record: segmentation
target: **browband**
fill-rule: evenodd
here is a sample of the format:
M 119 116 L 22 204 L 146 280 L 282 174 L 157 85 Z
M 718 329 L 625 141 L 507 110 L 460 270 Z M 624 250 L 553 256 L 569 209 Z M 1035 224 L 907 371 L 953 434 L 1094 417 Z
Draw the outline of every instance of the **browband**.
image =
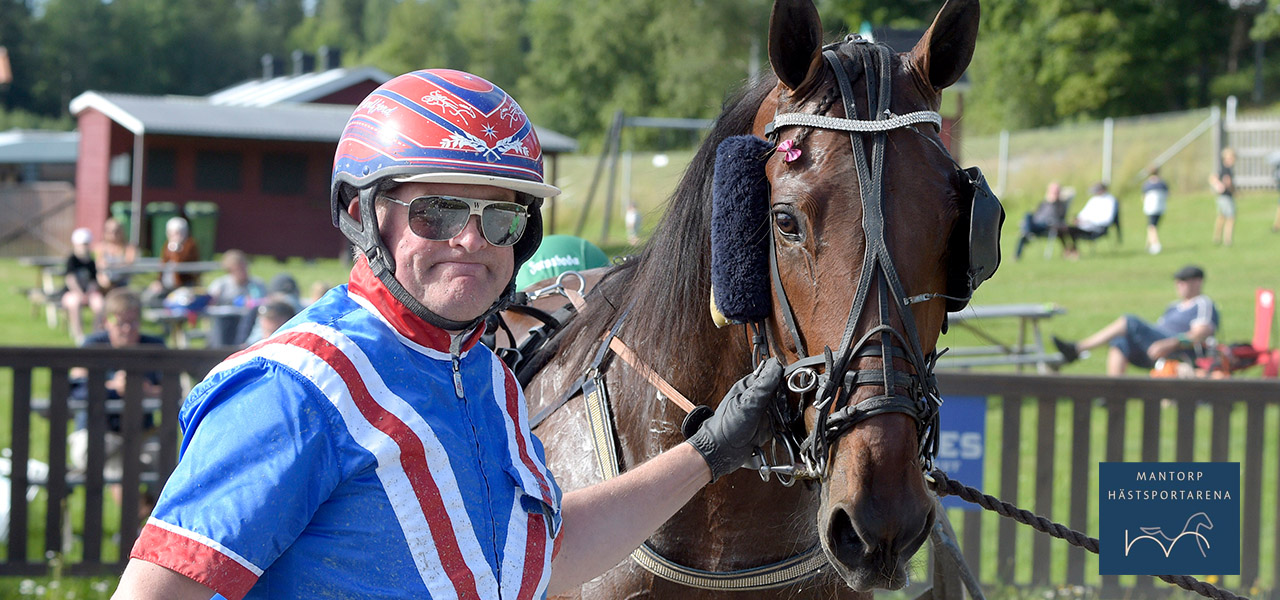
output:
M 932 111 L 917 111 L 901 115 L 891 115 L 887 118 L 879 120 L 860 120 L 797 112 L 776 115 L 773 121 L 765 126 L 765 136 L 771 135 L 777 128 L 794 125 L 816 128 L 854 132 L 882 132 L 905 127 L 919 123 L 930 123 L 941 129 L 942 118 L 939 113 Z

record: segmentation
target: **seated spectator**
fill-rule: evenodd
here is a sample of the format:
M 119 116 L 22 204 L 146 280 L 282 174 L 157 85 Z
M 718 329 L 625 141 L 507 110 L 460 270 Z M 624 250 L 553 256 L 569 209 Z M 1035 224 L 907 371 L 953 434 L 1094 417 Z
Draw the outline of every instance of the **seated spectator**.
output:
M 267 287 L 268 297 L 276 297 L 286 299 L 294 308 L 295 313 L 299 311 L 303 307 L 297 282 L 290 274 L 282 272 L 272 277 Z
M 1115 221 L 1119 209 L 1118 202 L 1114 195 L 1109 193 L 1105 183 L 1097 183 L 1091 189 L 1091 196 L 1068 228 L 1068 249 L 1065 254 L 1069 257 L 1078 257 L 1078 250 L 1075 243 L 1080 239 L 1095 239 L 1104 234 Z
M 257 322 L 254 332 L 250 337 L 247 343 L 251 344 L 269 337 L 300 311 L 288 299 L 278 296 L 274 296 L 275 299 L 268 301 L 257 308 Z
M 128 243 L 127 235 L 121 223 L 113 218 L 109 218 L 104 222 L 103 239 L 96 248 L 98 279 L 100 287 L 106 292 L 118 287 L 127 287 L 131 276 L 127 274 L 110 274 L 109 270 L 115 267 L 132 264 L 136 260 L 137 254 L 137 247 Z
M 199 260 L 199 252 L 196 242 L 189 234 L 189 225 L 183 217 L 172 217 L 166 224 L 166 232 L 167 240 L 162 253 L 162 264 L 174 264 L 186 262 L 195 262 Z M 148 305 L 160 305 L 169 294 L 178 289 L 192 287 L 199 284 L 199 273 L 180 273 L 173 269 L 164 268 L 156 281 L 151 284 L 144 295 L 144 299 Z
M 226 252 L 222 258 L 222 266 L 228 272 L 218 277 L 208 286 L 207 291 L 211 298 L 210 303 L 214 305 L 230 305 L 254 308 L 267 294 L 266 285 L 261 279 L 249 273 L 249 258 L 243 251 L 233 249 Z
M 99 285 L 97 267 L 90 246 L 93 238 L 88 228 L 78 228 L 72 232 L 72 252 L 66 260 L 64 271 L 64 290 L 61 296 L 61 303 L 68 313 L 69 332 L 78 345 L 84 338 L 82 315 L 82 307 L 89 307 L 93 315 L 93 326 L 97 327 L 101 318 L 103 307 L 103 295 Z
M 1198 266 L 1187 265 L 1174 274 L 1178 299 L 1170 304 L 1154 325 L 1132 315 L 1122 316 L 1097 332 L 1076 343 L 1067 342 L 1055 336 L 1053 342 L 1067 363 L 1075 362 L 1087 350 L 1109 343 L 1111 347 L 1107 358 L 1107 373 L 1114 376 L 1123 374 L 1128 363 L 1146 369 L 1154 368 L 1156 360 L 1170 358 L 1192 362 L 1210 340 L 1220 322 L 1216 304 L 1202 292 L 1204 273 Z
M 105 329 L 94 333 L 84 339 L 82 347 L 101 347 L 122 348 L 143 345 L 165 346 L 163 339 L 140 333 L 142 304 L 138 294 L 129 288 L 117 288 L 108 293 L 105 300 Z M 119 411 L 108 411 L 106 429 L 106 477 L 117 478 L 121 475 L 121 459 L 119 455 L 124 440 L 121 436 L 121 415 Z M 81 410 L 76 417 L 76 430 L 68 436 L 69 457 L 74 471 L 83 472 L 88 463 L 87 414 Z M 106 374 L 106 398 L 110 400 L 123 398 L 127 383 L 127 373 L 122 370 L 108 370 Z M 69 374 L 72 381 L 72 397 L 86 401 L 90 396 L 87 387 L 87 369 L 75 367 Z M 149 372 L 142 386 L 144 396 L 154 397 L 160 394 L 160 372 Z M 153 416 L 147 413 L 142 424 L 145 431 L 154 427 Z
M 1015 252 L 1015 259 L 1020 259 L 1026 244 L 1034 237 L 1042 237 L 1054 233 L 1066 249 L 1066 214 L 1074 192 L 1064 192 L 1058 182 L 1054 181 L 1048 184 L 1045 197 L 1034 211 L 1026 214 L 1021 225 L 1020 237 Z

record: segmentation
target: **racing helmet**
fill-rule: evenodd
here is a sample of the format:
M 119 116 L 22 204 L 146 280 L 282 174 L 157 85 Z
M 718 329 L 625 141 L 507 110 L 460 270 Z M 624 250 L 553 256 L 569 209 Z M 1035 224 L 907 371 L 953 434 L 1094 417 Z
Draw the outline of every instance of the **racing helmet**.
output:
M 541 146 L 534 128 L 519 105 L 502 89 L 478 76 L 456 70 L 432 69 L 406 73 L 384 83 L 362 101 L 348 121 L 337 146 L 331 182 L 331 207 L 333 222 L 366 258 L 375 274 L 406 307 L 433 324 L 451 330 L 467 330 L 506 305 L 515 289 L 515 276 L 541 243 L 543 226 L 540 210 L 542 199 L 560 194 L 560 189 L 545 182 Z M 513 190 L 521 203 L 528 206 L 530 219 L 522 238 L 513 246 L 515 266 L 505 294 L 483 315 L 469 322 L 447 320 L 424 307 L 394 279 L 395 263 L 379 236 L 373 202 L 379 192 L 409 182 L 449 183 L 487 185 Z M 360 198 L 360 221 L 353 219 L 346 210 L 355 198 Z

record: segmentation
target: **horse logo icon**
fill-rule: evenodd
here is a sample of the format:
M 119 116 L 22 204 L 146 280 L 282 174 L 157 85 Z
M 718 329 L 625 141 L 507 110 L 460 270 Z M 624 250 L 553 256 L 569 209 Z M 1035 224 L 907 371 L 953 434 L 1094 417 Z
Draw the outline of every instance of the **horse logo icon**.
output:
M 1212 530 L 1214 526 L 1208 515 L 1204 512 L 1197 512 L 1189 517 L 1181 533 L 1172 537 L 1165 533 L 1161 527 L 1139 527 L 1138 529 L 1144 534 L 1130 539 L 1130 531 L 1125 529 L 1125 556 L 1128 556 L 1132 547 L 1141 540 L 1151 540 L 1158 545 L 1166 558 L 1168 557 L 1179 540 L 1186 536 L 1193 536 L 1202 556 L 1207 557 L 1206 550 L 1211 546 L 1201 530 Z

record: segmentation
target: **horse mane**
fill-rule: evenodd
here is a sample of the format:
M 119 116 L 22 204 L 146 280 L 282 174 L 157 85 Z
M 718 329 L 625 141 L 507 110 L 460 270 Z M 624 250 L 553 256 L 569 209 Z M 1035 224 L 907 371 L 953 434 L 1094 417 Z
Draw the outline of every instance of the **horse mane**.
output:
M 709 317 L 711 201 L 713 169 L 718 146 L 726 137 L 751 133 L 759 106 L 778 81 L 770 74 L 749 81 L 732 93 L 668 201 L 665 215 L 639 255 L 617 267 L 623 271 L 602 281 L 592 293 L 606 301 L 590 302 L 559 339 L 572 340 L 581 335 L 598 338 L 599 332 L 612 327 L 621 313 L 631 307 L 623 331 L 625 341 L 662 373 L 664 365 L 689 364 L 690 338 L 713 326 Z M 577 356 L 569 356 L 569 364 L 584 364 L 595 351 L 598 344 L 578 344 Z

